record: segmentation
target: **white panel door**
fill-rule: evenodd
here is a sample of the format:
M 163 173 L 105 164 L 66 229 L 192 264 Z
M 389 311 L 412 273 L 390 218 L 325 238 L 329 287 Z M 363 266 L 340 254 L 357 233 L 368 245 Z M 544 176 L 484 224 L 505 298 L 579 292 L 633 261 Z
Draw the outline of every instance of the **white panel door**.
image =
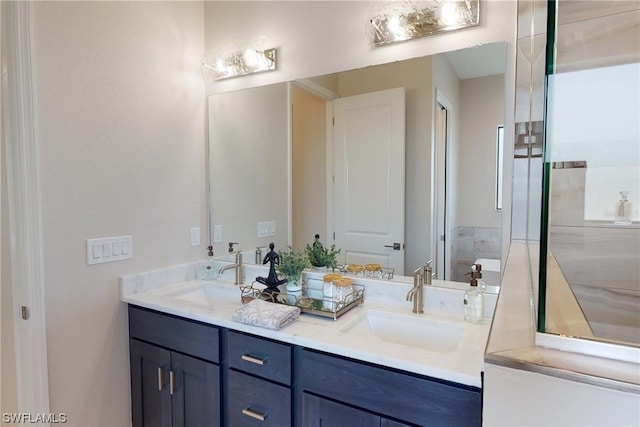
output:
M 405 164 L 405 92 L 404 87 L 334 100 L 334 213 L 335 245 L 342 250 L 343 261 L 354 264 L 378 263 L 385 267 L 393 267 L 397 275 L 404 273 Z

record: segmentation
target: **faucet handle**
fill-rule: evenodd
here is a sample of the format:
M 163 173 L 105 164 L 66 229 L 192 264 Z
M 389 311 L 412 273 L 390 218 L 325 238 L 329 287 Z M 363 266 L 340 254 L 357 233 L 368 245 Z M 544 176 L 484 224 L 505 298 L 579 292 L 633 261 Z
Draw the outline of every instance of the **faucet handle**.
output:
M 238 245 L 238 243 L 236 242 L 229 242 L 228 245 L 228 251 L 229 253 L 233 253 L 234 251 L 234 245 Z

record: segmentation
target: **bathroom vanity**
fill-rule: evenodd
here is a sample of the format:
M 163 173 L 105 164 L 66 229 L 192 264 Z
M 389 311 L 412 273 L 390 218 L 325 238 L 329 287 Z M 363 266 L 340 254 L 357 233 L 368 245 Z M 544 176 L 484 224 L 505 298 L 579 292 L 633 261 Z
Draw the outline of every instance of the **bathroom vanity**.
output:
M 481 378 L 483 354 L 489 327 L 489 318 L 480 324 L 464 323 L 460 310 L 451 310 L 463 293 L 460 284 L 450 283 L 448 288 L 431 287 L 425 290 L 425 315 L 412 315 L 410 303 L 404 301 L 410 283 L 362 279 L 372 297 L 365 297 L 365 302 L 337 320 L 305 314 L 292 324 L 280 330 L 264 329 L 230 321 L 233 311 L 240 306 L 240 290 L 230 281 L 203 282 L 196 280 L 174 280 L 172 274 L 155 274 L 123 277 L 121 299 L 128 304 L 129 319 L 133 426 L 212 425 L 240 426 L 263 425 L 279 426 L 362 425 L 398 426 L 407 425 L 481 425 Z M 397 334 L 385 332 L 376 324 L 399 328 Z

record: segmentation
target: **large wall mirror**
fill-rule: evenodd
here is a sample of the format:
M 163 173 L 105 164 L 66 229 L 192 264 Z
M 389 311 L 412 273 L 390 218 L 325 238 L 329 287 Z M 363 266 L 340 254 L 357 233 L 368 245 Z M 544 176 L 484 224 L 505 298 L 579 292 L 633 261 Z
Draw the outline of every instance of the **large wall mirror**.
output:
M 433 258 L 439 279 L 464 281 L 464 275 L 478 258 L 496 262 L 498 272 L 495 280 L 499 285 L 501 252 L 502 212 L 495 206 L 499 175 L 497 146 L 501 127 L 505 122 L 504 99 L 505 43 L 495 43 L 463 50 L 271 85 L 209 96 L 209 131 L 211 218 L 214 253 L 224 255 L 228 242 L 239 242 L 238 248 L 250 254 L 245 259 L 254 260 L 255 248 L 264 248 L 272 241 L 279 249 L 291 245 L 301 250 L 318 233 L 325 244 L 336 243 L 342 250 L 343 262 L 393 262 L 385 254 L 401 253 L 401 260 L 395 267 L 400 275 L 411 271 Z M 381 234 L 375 249 L 355 251 L 340 233 L 355 234 Z M 404 138 L 400 157 L 391 151 L 397 149 L 394 126 L 399 124 Z M 396 220 L 404 229 L 398 238 L 382 233 Z M 347 222 L 341 229 L 339 216 L 347 209 Z M 357 143 L 347 146 L 342 142 L 346 134 Z

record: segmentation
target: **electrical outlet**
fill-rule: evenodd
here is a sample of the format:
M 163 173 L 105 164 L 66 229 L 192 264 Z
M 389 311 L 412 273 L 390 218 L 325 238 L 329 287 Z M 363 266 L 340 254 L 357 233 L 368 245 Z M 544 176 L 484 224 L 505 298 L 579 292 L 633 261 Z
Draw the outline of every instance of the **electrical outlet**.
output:
M 258 222 L 258 230 L 257 237 L 264 237 L 275 236 L 276 232 L 276 223 L 275 219 L 270 221 Z
M 214 243 L 218 243 L 222 242 L 222 238 L 223 240 L 222 234 L 223 230 L 222 225 L 214 225 L 213 242 Z
M 129 236 L 121 236 L 104 238 L 90 239 L 87 240 L 87 264 L 91 265 L 108 262 L 118 261 L 132 258 L 133 253 L 132 242 L 132 236 L 128 235 Z
M 201 242 L 200 241 L 200 228 L 198 227 L 192 227 L 190 230 L 190 237 L 191 245 L 192 247 L 199 246 Z

